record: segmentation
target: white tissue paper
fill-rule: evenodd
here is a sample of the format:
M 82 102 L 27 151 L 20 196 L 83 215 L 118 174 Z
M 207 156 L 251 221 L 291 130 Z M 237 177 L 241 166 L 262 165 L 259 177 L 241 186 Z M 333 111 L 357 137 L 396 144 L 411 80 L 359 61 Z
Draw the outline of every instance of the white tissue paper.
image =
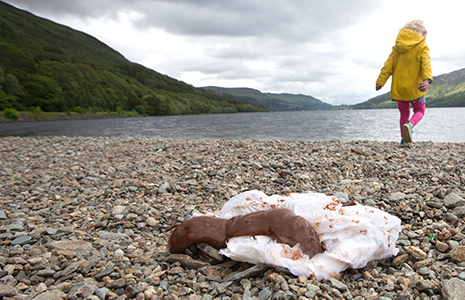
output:
M 237 237 L 230 239 L 227 243 L 227 248 L 221 249 L 220 253 L 234 260 L 252 263 L 263 263 L 287 268 L 295 276 L 315 276 L 317 280 L 321 280 L 338 277 L 339 273 L 350 267 L 355 269 L 362 268 L 370 261 L 382 259 L 397 255 L 398 250 L 395 245 L 402 227 L 400 219 L 376 208 L 358 204 L 350 206 L 343 206 L 337 198 L 318 193 L 307 193 L 303 194 L 293 193 L 284 196 L 276 195 L 268 196 L 262 192 L 254 190 L 242 193 L 232 198 L 220 209 L 212 214 L 216 217 L 229 219 L 235 216 L 276 208 L 285 208 L 308 220 L 319 236 L 320 242 L 324 245 L 325 251 L 310 258 L 301 251 L 298 244 L 292 247 L 286 244 L 280 244 L 267 236 L 245 237 Z

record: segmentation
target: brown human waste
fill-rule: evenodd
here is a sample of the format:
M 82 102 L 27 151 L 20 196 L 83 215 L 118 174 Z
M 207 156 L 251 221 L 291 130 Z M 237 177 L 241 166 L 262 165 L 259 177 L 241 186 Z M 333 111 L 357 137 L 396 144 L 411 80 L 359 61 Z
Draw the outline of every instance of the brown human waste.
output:
M 244 215 L 237 216 L 230 219 L 224 219 L 207 216 L 202 216 L 194 217 L 184 222 L 174 230 L 169 240 L 169 249 L 171 253 L 182 253 L 187 249 L 196 243 L 206 243 L 218 249 L 225 248 L 228 240 L 235 237 L 244 236 L 268 236 L 280 243 L 287 244 L 292 247 L 298 244 L 303 253 L 307 255 L 311 258 L 316 254 L 322 252 L 322 247 L 317 234 L 310 224 L 305 218 L 295 215 L 291 210 L 285 209 L 274 209 L 270 210 L 260 211 Z

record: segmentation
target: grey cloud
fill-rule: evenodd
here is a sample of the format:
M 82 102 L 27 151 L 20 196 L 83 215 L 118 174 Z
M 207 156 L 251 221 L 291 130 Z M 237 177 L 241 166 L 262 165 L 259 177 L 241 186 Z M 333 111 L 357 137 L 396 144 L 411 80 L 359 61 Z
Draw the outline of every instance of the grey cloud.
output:
M 283 40 L 306 41 L 312 41 L 329 40 L 334 37 L 331 32 L 344 29 L 357 23 L 361 14 L 368 13 L 377 6 L 373 1 L 362 0 L 350 1 L 309 1 L 303 0 L 283 1 L 271 0 L 258 2 L 246 0 L 233 0 L 223 2 L 201 1 L 199 5 L 196 1 L 158 1 L 153 5 L 145 7 L 144 13 L 145 17 L 136 23 L 140 27 L 154 26 L 176 34 L 184 35 L 237 36 L 249 36 L 273 38 L 279 38 Z
M 60 15 L 72 15 L 84 18 L 91 18 L 104 17 L 115 18 L 118 12 L 124 11 L 128 12 L 133 11 L 141 14 L 141 19 L 135 21 L 135 25 L 141 28 L 157 27 L 171 33 L 181 35 L 208 36 L 254 36 L 299 41 L 316 41 L 334 38 L 332 32 L 342 30 L 349 26 L 357 24 L 361 15 L 369 13 L 378 7 L 379 3 L 369 0 L 340 1 L 336 0 L 290 0 L 286 1 L 278 0 L 265 0 L 261 1 L 239 0 L 222 1 L 212 0 L 130 0 L 78 0 L 7 0 L 6 2 L 37 12 Z
M 60 16 L 65 15 L 74 15 L 84 17 L 93 17 L 97 16 L 101 14 L 102 8 L 99 6 L 95 6 L 92 4 L 97 4 L 96 2 L 84 0 L 79 1 L 45 0 L 5 0 L 4 2 L 10 3 L 10 4 L 27 10 L 33 12 Z

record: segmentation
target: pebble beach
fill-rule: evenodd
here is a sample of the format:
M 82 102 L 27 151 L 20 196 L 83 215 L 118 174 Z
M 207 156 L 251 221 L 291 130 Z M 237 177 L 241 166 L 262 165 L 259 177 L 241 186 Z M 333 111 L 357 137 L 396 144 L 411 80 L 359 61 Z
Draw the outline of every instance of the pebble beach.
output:
M 420 142 L 402 149 L 397 142 L 356 141 L 350 142 L 334 141 L 312 142 L 240 140 L 191 140 L 147 138 L 101 137 L 0 137 L 0 299 L 187 299 L 191 300 L 236 299 L 382 299 L 463 299 L 465 292 L 465 143 L 442 143 Z M 196 213 L 205 214 L 214 212 L 232 197 L 249 190 L 260 190 L 268 195 L 315 192 L 337 197 L 343 203 L 355 202 L 377 208 L 401 219 L 402 230 L 397 241 L 398 255 L 383 260 L 373 261 L 361 269 L 348 269 L 335 278 L 319 281 L 312 277 L 294 276 L 285 268 L 234 261 L 220 255 L 217 250 L 204 244 L 193 246 L 184 254 L 169 254 L 168 240 L 173 229 Z

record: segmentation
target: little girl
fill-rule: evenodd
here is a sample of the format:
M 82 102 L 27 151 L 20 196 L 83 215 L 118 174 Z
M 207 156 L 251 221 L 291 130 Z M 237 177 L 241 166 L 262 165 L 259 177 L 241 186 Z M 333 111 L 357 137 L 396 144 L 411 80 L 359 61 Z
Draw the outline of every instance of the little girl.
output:
M 406 24 L 400 31 L 397 37 L 396 42 L 389 57 L 385 63 L 376 82 L 376 89 L 378 92 L 392 74 L 392 80 L 390 98 L 398 103 L 398 108 L 400 113 L 401 141 L 401 146 L 405 146 L 412 142 L 412 128 L 423 118 L 425 111 L 425 93 L 433 79 L 429 53 L 429 49 L 425 42 L 427 32 L 422 20 L 415 20 Z M 412 105 L 414 113 L 410 121 L 410 104 Z

